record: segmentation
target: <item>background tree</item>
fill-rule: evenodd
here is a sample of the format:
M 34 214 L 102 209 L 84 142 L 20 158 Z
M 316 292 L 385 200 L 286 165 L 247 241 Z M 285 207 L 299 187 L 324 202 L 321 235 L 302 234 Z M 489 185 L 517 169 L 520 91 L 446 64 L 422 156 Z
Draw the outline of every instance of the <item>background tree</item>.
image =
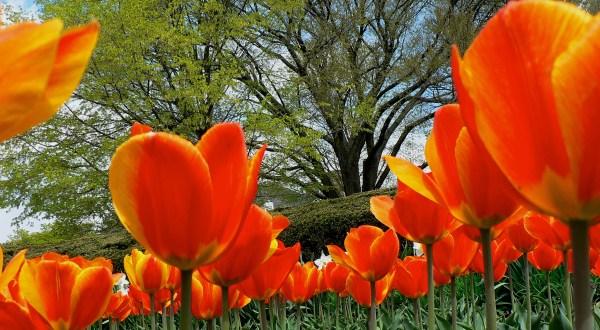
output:
M 252 38 L 237 41 L 244 51 L 245 73 L 238 79 L 244 83 L 249 101 L 256 105 L 247 117 L 248 126 L 269 142 L 274 155 L 267 159 L 268 168 L 263 174 L 263 178 L 299 187 L 319 198 L 333 198 L 382 187 L 388 180 L 389 170 L 381 158 L 384 154 L 398 155 L 413 133 L 421 134 L 418 140 L 423 140 L 436 108 L 454 100 L 449 67 L 450 44 L 457 43 L 465 49 L 479 28 L 503 5 L 505 1 L 347 0 L 308 0 L 300 7 L 289 6 L 284 10 L 268 1 L 257 1 L 241 9 L 264 18 L 251 27 Z

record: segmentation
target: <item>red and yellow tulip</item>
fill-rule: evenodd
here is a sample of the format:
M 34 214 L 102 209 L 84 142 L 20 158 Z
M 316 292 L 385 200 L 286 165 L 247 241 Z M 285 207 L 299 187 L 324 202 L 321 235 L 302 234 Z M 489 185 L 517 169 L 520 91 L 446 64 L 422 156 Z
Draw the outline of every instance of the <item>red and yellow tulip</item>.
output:
M 345 239 L 344 244 L 347 254 L 340 247 L 333 245 L 326 245 L 334 262 L 344 266 L 358 274 L 364 279 L 370 282 L 375 282 L 388 274 L 396 262 L 399 251 L 399 241 L 395 232 L 391 229 L 385 232 L 377 227 L 365 225 L 356 228 L 351 228 Z
M 282 285 L 281 290 L 286 299 L 296 304 L 300 304 L 304 303 L 314 296 L 318 288 L 319 272 L 316 266 L 311 261 L 303 265 L 297 262 Z
M 170 274 L 170 267 L 166 264 L 157 258 L 148 251 L 144 253 L 136 249 L 133 249 L 131 255 L 127 255 L 124 259 L 124 266 L 126 273 L 131 285 L 136 287 L 142 291 L 151 294 L 163 288 Z
M 91 266 L 83 269 L 70 260 L 63 261 L 38 259 L 40 260 L 29 260 L 24 263 L 18 277 L 20 292 L 30 306 L 54 329 L 82 329 L 91 324 L 101 317 L 109 302 L 112 294 L 113 282 L 112 274 L 108 268 L 100 266 Z
M 243 132 L 240 125 L 232 123 L 222 123 L 210 128 L 196 145 L 176 135 L 160 132 L 142 132 L 133 136 L 117 149 L 109 169 L 109 184 L 116 212 L 123 224 L 136 240 L 160 259 L 183 270 L 188 270 L 215 262 L 236 239 L 256 194 L 258 170 L 266 147 L 261 148 L 249 161 Z

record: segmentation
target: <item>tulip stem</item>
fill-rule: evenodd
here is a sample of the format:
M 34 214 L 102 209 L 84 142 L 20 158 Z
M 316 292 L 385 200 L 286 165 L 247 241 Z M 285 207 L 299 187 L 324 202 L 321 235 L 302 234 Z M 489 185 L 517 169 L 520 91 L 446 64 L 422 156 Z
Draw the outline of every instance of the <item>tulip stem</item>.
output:
M 279 303 L 277 295 L 274 295 L 272 299 L 270 300 L 269 305 L 269 320 L 271 329 L 275 329 L 276 323 L 275 325 L 275 320 L 276 316 L 277 306 Z M 265 312 L 265 318 L 266 316 L 266 310 Z
M 222 297 L 222 306 L 221 325 L 221 329 L 224 330 L 228 330 L 230 329 L 229 308 L 229 292 L 228 287 L 221 287 Z
M 471 308 L 471 325 L 473 329 L 475 327 L 476 319 L 476 303 L 474 289 L 474 276 L 472 271 L 469 275 L 470 279 L 470 285 L 471 303 L 472 301 Z
M 339 329 L 339 313 L 340 301 L 341 299 L 338 294 L 337 296 L 336 294 L 335 316 L 335 329 Z
M 150 293 L 149 296 L 150 296 L 150 300 L 151 318 L 151 330 L 155 330 L 156 329 L 156 325 L 155 306 L 155 298 L 154 293 Z
M 525 287 L 526 291 L 525 300 L 527 312 L 526 319 L 526 330 L 531 330 L 532 324 L 532 311 L 530 293 L 529 267 L 529 263 L 527 257 L 527 252 L 523 254 L 524 266 Z M 552 304 L 551 302 L 550 300 L 550 304 Z
M 572 311 L 572 289 L 571 284 L 570 273 L 568 269 L 568 261 L 569 259 L 568 250 L 563 250 L 563 270 L 565 278 L 564 286 L 565 294 L 565 312 L 570 323 L 573 324 Z
M 444 287 L 445 286 L 441 285 L 439 287 L 439 297 L 441 314 L 444 315 L 445 315 L 445 310 L 444 293 Z
M 550 283 L 550 273 L 549 271 L 545 271 L 546 279 L 547 293 L 550 311 L 550 316 L 553 317 L 554 315 L 554 310 L 552 300 L 551 290 Z
M 182 293 L 181 302 L 181 319 L 180 330 L 192 330 L 191 302 L 192 284 L 192 276 L 193 270 L 181 270 L 181 295 Z
M 592 313 L 591 276 L 589 261 L 589 253 L 590 249 L 589 238 L 589 222 L 581 220 L 574 220 L 569 222 L 573 252 L 574 278 L 574 294 L 577 298 L 574 305 L 575 309 L 575 318 L 574 329 L 578 330 L 583 329 L 591 329 L 594 327 Z
M 368 329 L 371 330 L 376 330 L 376 309 L 377 305 L 376 298 L 376 282 L 371 280 L 370 285 L 370 294 L 371 302 L 369 316 L 368 325 Z
M 456 279 L 455 276 L 451 276 L 451 294 L 452 314 L 452 330 L 456 330 L 457 328 L 457 307 L 456 288 L 456 282 L 455 284 Z
M 260 320 L 261 330 L 267 330 L 268 328 L 267 324 L 266 309 L 266 304 L 264 300 L 259 301 Z
M 515 311 L 515 300 L 513 283 L 513 279 L 512 275 L 511 264 L 507 264 L 508 277 L 509 283 L 509 288 L 511 300 L 511 312 L 514 313 Z
M 435 329 L 435 322 L 434 299 L 434 289 L 433 266 L 433 244 L 431 243 L 426 245 L 426 255 L 427 265 L 428 287 L 427 295 L 428 311 L 428 329 Z
M 171 330 L 175 330 L 174 315 L 174 300 L 175 290 L 170 290 L 170 299 L 169 318 L 169 329 Z
M 423 329 L 420 313 L 420 300 L 419 298 L 415 298 L 414 300 L 413 298 L 413 308 L 414 318 L 415 322 L 418 327 L 418 329 Z
M 492 330 L 496 330 L 496 306 L 494 284 L 493 264 L 491 246 L 491 229 L 487 228 L 480 228 L 482 244 L 482 250 L 484 262 L 484 280 L 486 304 L 486 329 Z
M 166 303 L 163 303 L 161 307 L 162 325 L 162 329 L 167 329 L 168 326 L 167 319 Z
M 302 317 L 301 308 L 300 304 L 296 304 L 296 329 L 299 330 L 301 329 L 301 325 Z

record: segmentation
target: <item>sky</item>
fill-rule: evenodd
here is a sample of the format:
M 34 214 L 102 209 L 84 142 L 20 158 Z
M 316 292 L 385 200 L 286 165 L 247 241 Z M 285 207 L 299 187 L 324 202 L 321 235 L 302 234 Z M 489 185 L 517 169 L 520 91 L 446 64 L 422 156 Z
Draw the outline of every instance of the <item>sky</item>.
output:
M 35 5 L 34 0 L 0 0 L 0 4 L 5 4 L 10 6 L 16 9 L 21 8 L 28 12 L 33 13 L 37 13 L 37 8 Z

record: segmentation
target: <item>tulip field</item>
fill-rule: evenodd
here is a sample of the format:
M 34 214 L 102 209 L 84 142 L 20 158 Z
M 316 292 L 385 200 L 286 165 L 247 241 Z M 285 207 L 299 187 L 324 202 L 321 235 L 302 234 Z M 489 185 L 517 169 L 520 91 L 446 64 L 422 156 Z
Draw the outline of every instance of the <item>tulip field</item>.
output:
M 114 209 L 122 225 L 142 247 L 123 257 L 124 273 L 115 273 L 110 259 L 63 255 L 49 251 L 40 257 L 28 258 L 26 248 L 0 266 L 0 329 L 399 329 L 600 329 L 600 299 L 596 292 L 600 270 L 600 159 L 597 145 L 600 135 L 600 14 L 594 16 L 567 2 L 543 0 L 512 1 L 492 17 L 466 50 L 453 46 L 450 60 L 457 102 L 437 109 L 425 149 L 427 172 L 402 157 L 382 156 L 397 181 L 396 195 L 371 197 L 370 210 L 382 227 L 367 225 L 340 229 L 346 232 L 343 247 L 323 242 L 323 257 L 310 261 L 302 253 L 302 241 L 286 247 L 277 237 L 291 224 L 289 219 L 254 204 L 261 176 L 261 163 L 269 150 L 266 144 L 249 150 L 243 127 L 237 123 L 216 123 L 197 142 L 135 122 L 126 140 L 114 151 L 108 170 L 108 184 Z M 1 75 L 10 79 L 0 79 L 0 140 L 5 141 L 48 119 L 75 90 L 87 66 L 101 28 L 97 21 L 64 30 L 60 20 L 52 19 L 42 23 L 20 23 L 0 28 Z M 422 253 L 415 255 L 412 242 L 420 244 Z

